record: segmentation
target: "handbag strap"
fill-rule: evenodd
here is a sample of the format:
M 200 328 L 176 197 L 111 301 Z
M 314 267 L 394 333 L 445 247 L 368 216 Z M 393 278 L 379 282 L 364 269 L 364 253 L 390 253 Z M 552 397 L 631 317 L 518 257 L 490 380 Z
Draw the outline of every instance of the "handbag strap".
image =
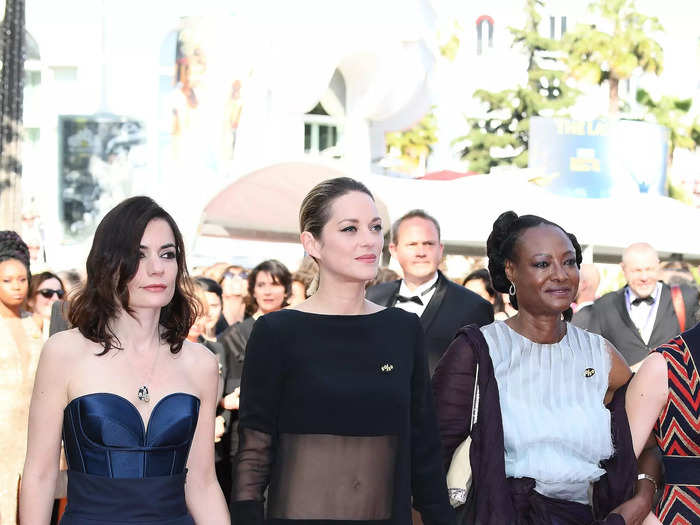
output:
M 685 332 L 686 316 L 686 311 L 681 289 L 679 285 L 671 286 L 671 294 L 672 302 L 675 313 L 678 320 L 681 333 Z
M 472 407 L 470 425 L 470 433 L 477 420 L 478 416 L 479 398 L 479 388 L 478 381 L 479 369 L 479 365 L 477 361 L 476 365 L 475 380 L 475 384 L 472 403 Z

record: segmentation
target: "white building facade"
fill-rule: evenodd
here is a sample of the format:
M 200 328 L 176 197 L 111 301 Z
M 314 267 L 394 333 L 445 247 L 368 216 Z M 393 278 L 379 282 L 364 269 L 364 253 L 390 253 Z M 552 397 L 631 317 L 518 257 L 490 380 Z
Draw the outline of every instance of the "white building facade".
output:
M 465 116 L 479 116 L 481 109 L 471 96 L 477 88 L 505 89 L 525 80 L 525 58 L 512 48 L 508 26 L 523 26 L 524 1 L 466 2 L 455 0 L 309 0 L 203 1 L 167 0 L 27 0 L 26 26 L 34 51 L 26 63 L 24 172 L 23 191 L 29 216 L 39 215 L 32 228 L 39 233 L 48 265 L 57 269 L 83 264 L 95 222 L 123 196 L 150 194 L 176 217 L 189 243 L 196 237 L 200 214 L 212 197 L 241 175 L 281 162 L 320 159 L 340 165 L 352 176 L 379 170 L 378 163 L 385 153 L 384 133 L 409 128 L 432 108 L 438 118 L 439 140 L 428 162 L 428 171 L 447 169 L 466 171 L 451 140 L 467 132 Z M 692 23 L 700 9 L 680 0 L 660 3 L 648 0 L 638 2 L 639 9 L 658 16 L 668 32 L 660 37 L 665 49 L 665 71 L 659 80 L 640 75 L 621 88 L 622 96 L 633 97 L 638 84 L 657 94 L 698 97 L 699 73 L 698 30 Z M 589 16 L 582 1 L 548 1 L 541 28 L 544 35 L 556 38 Z M 590 88 L 572 113 L 587 119 L 603 114 L 607 106 L 607 88 Z M 448 61 L 438 52 L 438 34 L 456 20 L 460 25 L 460 49 L 454 61 Z M 91 156 L 84 175 L 73 166 L 82 156 Z M 97 201 L 88 212 L 80 208 L 80 198 Z M 71 220 L 66 220 L 69 199 L 77 206 Z

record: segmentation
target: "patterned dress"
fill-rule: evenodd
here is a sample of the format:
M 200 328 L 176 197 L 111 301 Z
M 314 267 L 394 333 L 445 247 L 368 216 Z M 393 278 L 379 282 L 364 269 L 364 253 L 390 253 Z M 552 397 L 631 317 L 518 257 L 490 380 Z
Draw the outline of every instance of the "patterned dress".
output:
M 668 400 L 654 429 L 658 445 L 662 450 L 666 478 L 662 496 L 655 511 L 660 521 L 665 525 L 700 524 L 700 378 L 697 365 L 700 355 L 700 324 L 655 350 L 663 355 L 667 363 L 669 392 Z

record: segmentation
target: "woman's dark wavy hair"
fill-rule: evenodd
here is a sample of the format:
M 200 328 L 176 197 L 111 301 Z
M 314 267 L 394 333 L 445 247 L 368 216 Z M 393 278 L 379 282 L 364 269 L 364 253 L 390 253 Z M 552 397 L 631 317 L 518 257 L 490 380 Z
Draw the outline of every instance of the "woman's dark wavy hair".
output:
M 505 270 L 506 260 L 515 261 L 515 247 L 522 233 L 526 230 L 543 224 L 553 226 L 561 230 L 570 240 L 574 248 L 577 266 L 580 268 L 582 261 L 582 249 L 575 236 L 567 232 L 557 224 L 538 216 L 528 215 L 518 216 L 514 211 L 508 211 L 501 214 L 496 220 L 487 241 L 487 254 L 489 261 L 488 267 L 494 287 L 498 292 L 509 293 L 509 289 L 512 283 L 508 280 Z M 573 310 L 569 308 L 563 312 L 563 316 L 566 321 L 571 321 Z M 511 305 L 518 310 L 517 295 L 517 289 L 516 294 L 510 296 Z
M 86 338 L 103 346 L 104 351 L 97 355 L 104 355 L 113 348 L 122 349 L 121 343 L 109 324 L 123 310 L 130 314 L 128 285 L 138 270 L 140 259 L 140 243 L 147 225 L 154 219 L 162 219 L 168 223 L 174 235 L 178 269 L 176 277 L 174 295 L 169 304 L 161 308 L 159 323 L 163 327 L 162 340 L 168 343 L 173 354 L 179 352 L 200 307 L 196 299 L 186 266 L 184 243 L 182 236 L 173 218 L 150 197 L 136 196 L 125 200 L 112 209 L 102 220 L 96 230 L 91 249 L 86 262 L 87 282 L 70 302 L 69 320 Z
M 254 293 L 257 276 L 260 272 L 266 272 L 270 274 L 274 283 L 284 286 L 285 292 L 282 307 L 286 307 L 292 292 L 292 275 L 284 264 L 274 259 L 270 259 L 262 262 L 252 269 L 248 277 L 248 291 L 246 311 L 251 315 L 255 313 L 258 309 L 257 303 L 254 297 Z

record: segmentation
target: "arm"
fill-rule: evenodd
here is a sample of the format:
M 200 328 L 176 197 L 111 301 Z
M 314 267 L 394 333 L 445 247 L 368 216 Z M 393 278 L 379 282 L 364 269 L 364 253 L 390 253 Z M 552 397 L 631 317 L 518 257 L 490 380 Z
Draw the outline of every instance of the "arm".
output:
M 58 336 L 49 339 L 43 348 L 37 371 L 29 414 L 27 453 L 25 461 L 20 498 L 20 513 L 24 525 L 48 524 L 51 517 L 61 449 L 61 430 L 63 419 L 63 412 L 67 399 L 67 382 L 64 371 L 71 367 L 66 366 L 66 357 L 60 341 L 65 341 L 66 337 Z
M 217 403 L 218 377 L 218 363 L 215 356 L 207 349 L 199 345 L 188 345 L 187 349 L 196 353 L 195 377 L 198 387 L 201 402 L 197 424 L 187 463 L 188 472 L 185 487 L 185 496 L 188 509 L 197 524 L 231 524 L 225 501 L 216 477 L 214 465 L 214 422 Z
M 445 471 L 442 465 L 440 435 L 436 419 L 426 356 L 424 347 L 422 327 L 416 317 L 415 321 L 416 341 L 411 388 L 411 477 L 413 505 L 420 512 L 425 525 L 438 525 L 454 523 L 454 512 L 449 503 Z
M 641 367 L 631 382 L 626 394 L 626 407 L 636 456 L 639 458 L 646 445 L 655 424 L 668 399 L 668 374 L 666 361 L 660 353 L 654 352 L 645 359 Z
M 608 380 L 608 388 L 604 400 L 604 404 L 609 404 L 616 390 L 627 383 L 632 375 L 632 373 L 624 358 L 610 342 L 606 340 L 605 343 L 611 362 L 611 367 Z
M 656 444 L 651 432 L 668 395 L 666 364 L 662 356 L 656 353 L 649 356 L 640 370 L 631 381 L 626 391 L 625 402 L 635 455 L 638 459 L 638 472 L 650 475 L 659 482 L 661 478 L 661 465 L 655 452 Z M 635 496 L 612 511 L 623 516 L 627 524 L 639 524 L 649 517 L 655 494 L 655 487 L 646 479 L 636 481 Z M 662 401 L 660 391 L 665 391 Z
M 630 499 L 626 501 L 611 512 L 622 516 L 626 525 L 653 524 L 655 517 L 651 511 L 655 495 L 656 486 L 646 479 L 642 479 L 636 481 L 635 490 L 635 495 Z M 661 477 L 661 464 L 656 455 L 654 448 L 646 448 L 640 456 L 637 463 L 639 473 L 644 473 L 650 475 L 658 482 Z
M 273 436 L 277 433 L 277 424 L 279 404 L 281 395 L 284 365 L 280 350 L 280 343 L 272 337 L 273 333 L 264 316 L 256 322 L 248 342 L 241 382 L 241 392 L 239 416 L 239 443 L 238 450 L 233 462 L 233 472 L 231 506 L 232 520 L 237 525 L 262 525 L 264 521 L 264 494 L 268 485 L 275 447 Z

